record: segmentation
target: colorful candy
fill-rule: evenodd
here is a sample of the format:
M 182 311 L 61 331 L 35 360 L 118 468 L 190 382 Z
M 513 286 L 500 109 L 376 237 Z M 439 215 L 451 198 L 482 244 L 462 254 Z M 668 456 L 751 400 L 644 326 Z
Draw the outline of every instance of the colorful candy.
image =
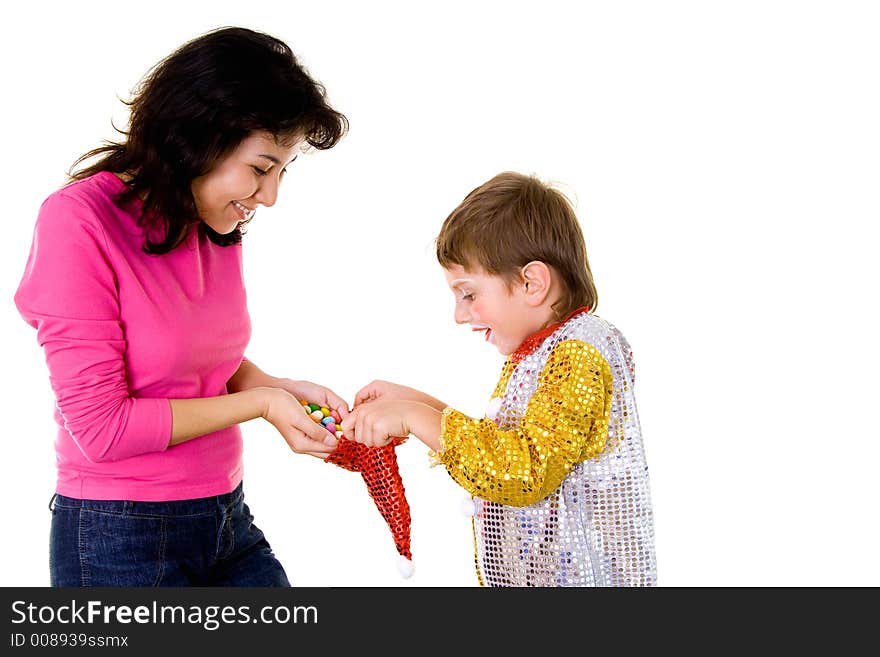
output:
M 317 423 L 321 424 L 338 438 L 342 438 L 343 432 L 337 427 L 341 422 L 341 417 L 335 409 L 331 411 L 330 409 L 309 402 L 305 400 L 300 400 L 301 404 L 312 419 Z

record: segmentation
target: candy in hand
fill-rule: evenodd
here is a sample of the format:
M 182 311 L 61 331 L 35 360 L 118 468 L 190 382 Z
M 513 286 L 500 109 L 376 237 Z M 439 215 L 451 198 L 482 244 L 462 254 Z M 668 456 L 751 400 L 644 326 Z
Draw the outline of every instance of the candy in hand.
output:
M 341 417 L 336 410 L 332 410 L 304 400 L 299 401 L 312 419 L 317 423 L 321 424 L 338 438 L 342 438 L 343 434 L 338 427 L 341 423 Z

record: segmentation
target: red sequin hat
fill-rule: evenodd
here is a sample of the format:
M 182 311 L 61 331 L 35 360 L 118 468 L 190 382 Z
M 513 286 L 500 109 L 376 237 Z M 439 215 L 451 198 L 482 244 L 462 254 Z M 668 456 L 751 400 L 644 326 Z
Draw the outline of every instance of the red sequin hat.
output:
M 351 471 L 360 472 L 366 484 L 368 491 L 391 531 L 399 555 L 398 570 L 403 577 L 411 577 L 413 570 L 410 542 L 411 522 L 410 508 L 407 500 L 396 457 L 395 447 L 407 439 L 399 436 L 383 447 L 371 447 L 340 437 L 336 449 L 324 460 Z

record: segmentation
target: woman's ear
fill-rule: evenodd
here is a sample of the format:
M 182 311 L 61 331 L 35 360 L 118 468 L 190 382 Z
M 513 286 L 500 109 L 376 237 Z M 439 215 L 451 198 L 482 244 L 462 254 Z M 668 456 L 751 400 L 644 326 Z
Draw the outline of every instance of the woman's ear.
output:
M 537 306 L 543 304 L 551 288 L 552 277 L 550 269 L 548 265 L 541 261 L 532 261 L 523 267 L 521 271 L 522 281 L 521 285 L 527 302 L 530 305 Z

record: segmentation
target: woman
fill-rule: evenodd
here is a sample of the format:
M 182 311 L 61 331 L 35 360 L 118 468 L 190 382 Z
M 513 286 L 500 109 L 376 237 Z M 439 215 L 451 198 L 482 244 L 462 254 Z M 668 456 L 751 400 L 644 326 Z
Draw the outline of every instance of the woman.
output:
M 271 377 L 243 356 L 251 331 L 242 276 L 242 230 L 260 206 L 273 206 L 286 168 L 303 148 L 331 149 L 347 131 L 347 119 L 327 104 L 323 88 L 301 67 L 288 46 L 274 37 L 242 28 L 225 28 L 203 35 L 177 49 L 149 73 L 131 101 L 130 125 L 122 140 L 92 150 L 75 162 L 71 183 L 49 196 L 39 212 L 29 261 L 14 301 L 44 348 L 56 401 L 58 486 L 51 505 L 50 570 L 52 586 L 290 586 L 285 574 L 243 499 L 241 422 L 261 417 L 273 424 L 294 452 L 324 457 L 336 446 L 332 436 L 308 417 L 297 399 L 308 399 L 347 415 L 348 405 L 331 390 L 309 382 Z

